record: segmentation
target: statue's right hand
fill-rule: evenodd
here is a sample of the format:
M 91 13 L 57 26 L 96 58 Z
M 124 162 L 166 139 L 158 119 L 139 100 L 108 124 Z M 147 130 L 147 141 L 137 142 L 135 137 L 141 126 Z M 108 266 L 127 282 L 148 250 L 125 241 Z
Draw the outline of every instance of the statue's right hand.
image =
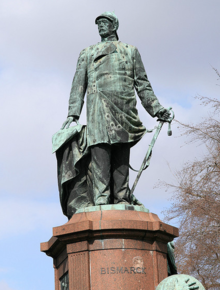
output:
M 66 129 L 69 128 L 70 124 L 74 121 L 75 121 L 74 117 L 68 117 L 63 124 L 61 128 L 62 131 L 66 126 Z

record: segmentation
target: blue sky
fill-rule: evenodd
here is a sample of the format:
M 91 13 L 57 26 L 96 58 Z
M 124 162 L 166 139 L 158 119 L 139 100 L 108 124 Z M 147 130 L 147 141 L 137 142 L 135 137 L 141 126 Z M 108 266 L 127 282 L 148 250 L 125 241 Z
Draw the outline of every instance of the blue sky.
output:
M 202 108 L 194 98 L 197 94 L 218 98 L 219 94 L 216 75 L 211 66 L 220 70 L 220 41 L 219 34 L 220 20 L 219 16 L 220 6 L 219 0 L 145 0 L 127 1 L 85 0 L 78 1 L 68 0 L 0 0 L 0 75 L 1 119 L 0 192 L 1 196 L 0 211 L 0 246 L 1 250 L 0 269 L 0 290 L 53 290 L 54 286 L 52 259 L 40 252 L 40 243 L 48 240 L 51 236 L 53 227 L 65 223 L 66 219 L 62 214 L 59 202 L 56 174 L 56 163 L 55 156 L 51 154 L 51 137 L 61 126 L 67 115 L 69 93 L 78 55 L 82 49 L 100 41 L 94 18 L 106 10 L 115 11 L 119 19 L 119 37 L 121 41 L 137 46 L 141 54 L 149 79 L 158 98 L 165 107 L 173 106 L 177 119 L 183 122 L 196 122 L 208 114 L 208 108 Z M 167 137 L 165 124 L 154 149 L 150 167 L 143 175 L 136 189 L 136 195 L 149 209 L 163 219 L 162 210 L 170 205 L 171 193 L 159 187 L 155 187 L 159 180 L 171 182 L 175 182 L 173 175 L 186 161 L 198 158 L 205 153 L 205 148 L 194 144 L 183 146 L 185 141 L 184 137 L 178 137 L 180 133 L 177 127 L 173 124 L 173 137 Z M 139 168 L 152 136 L 148 134 L 131 152 L 131 166 Z M 141 119 L 148 129 L 155 127 L 155 120 L 148 115 L 138 100 L 138 110 Z M 84 107 L 80 121 L 86 123 Z M 131 173 L 131 186 L 136 174 Z

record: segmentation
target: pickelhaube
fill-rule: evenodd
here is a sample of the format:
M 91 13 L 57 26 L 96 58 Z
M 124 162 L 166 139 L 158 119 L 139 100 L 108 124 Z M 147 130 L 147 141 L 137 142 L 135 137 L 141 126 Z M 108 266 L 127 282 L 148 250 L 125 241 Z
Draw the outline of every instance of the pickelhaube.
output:
M 117 32 L 119 25 L 119 21 L 117 17 L 114 12 L 111 12 L 107 11 L 105 12 L 100 15 L 95 19 L 95 23 L 97 24 L 97 20 L 101 18 L 105 18 L 111 21 L 116 27 L 116 36 L 118 41 L 119 38 Z

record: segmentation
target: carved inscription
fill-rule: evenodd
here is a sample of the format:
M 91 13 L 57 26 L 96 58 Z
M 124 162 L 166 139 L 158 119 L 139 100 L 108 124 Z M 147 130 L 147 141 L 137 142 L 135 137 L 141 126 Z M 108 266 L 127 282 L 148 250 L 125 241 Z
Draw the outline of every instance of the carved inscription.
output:
M 125 273 L 130 274 L 146 274 L 145 269 L 147 268 L 141 267 L 108 267 L 106 268 L 101 268 L 100 270 L 101 274 L 127 274 Z

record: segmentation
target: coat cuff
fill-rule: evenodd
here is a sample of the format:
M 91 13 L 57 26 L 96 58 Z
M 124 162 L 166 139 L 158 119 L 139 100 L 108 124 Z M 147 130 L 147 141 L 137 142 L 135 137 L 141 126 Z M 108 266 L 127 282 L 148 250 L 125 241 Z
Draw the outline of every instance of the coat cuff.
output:
M 159 110 L 163 109 L 163 107 L 159 102 L 157 98 L 154 94 L 153 91 L 149 92 L 148 90 L 144 90 L 139 93 L 139 96 L 141 100 L 141 102 L 143 106 L 149 114 L 153 117 L 155 117 Z
M 68 113 L 68 117 L 71 116 L 77 116 L 79 117 L 81 113 L 81 112 L 84 102 L 82 99 L 80 102 L 77 102 L 77 100 L 74 104 L 70 104 L 69 106 Z

